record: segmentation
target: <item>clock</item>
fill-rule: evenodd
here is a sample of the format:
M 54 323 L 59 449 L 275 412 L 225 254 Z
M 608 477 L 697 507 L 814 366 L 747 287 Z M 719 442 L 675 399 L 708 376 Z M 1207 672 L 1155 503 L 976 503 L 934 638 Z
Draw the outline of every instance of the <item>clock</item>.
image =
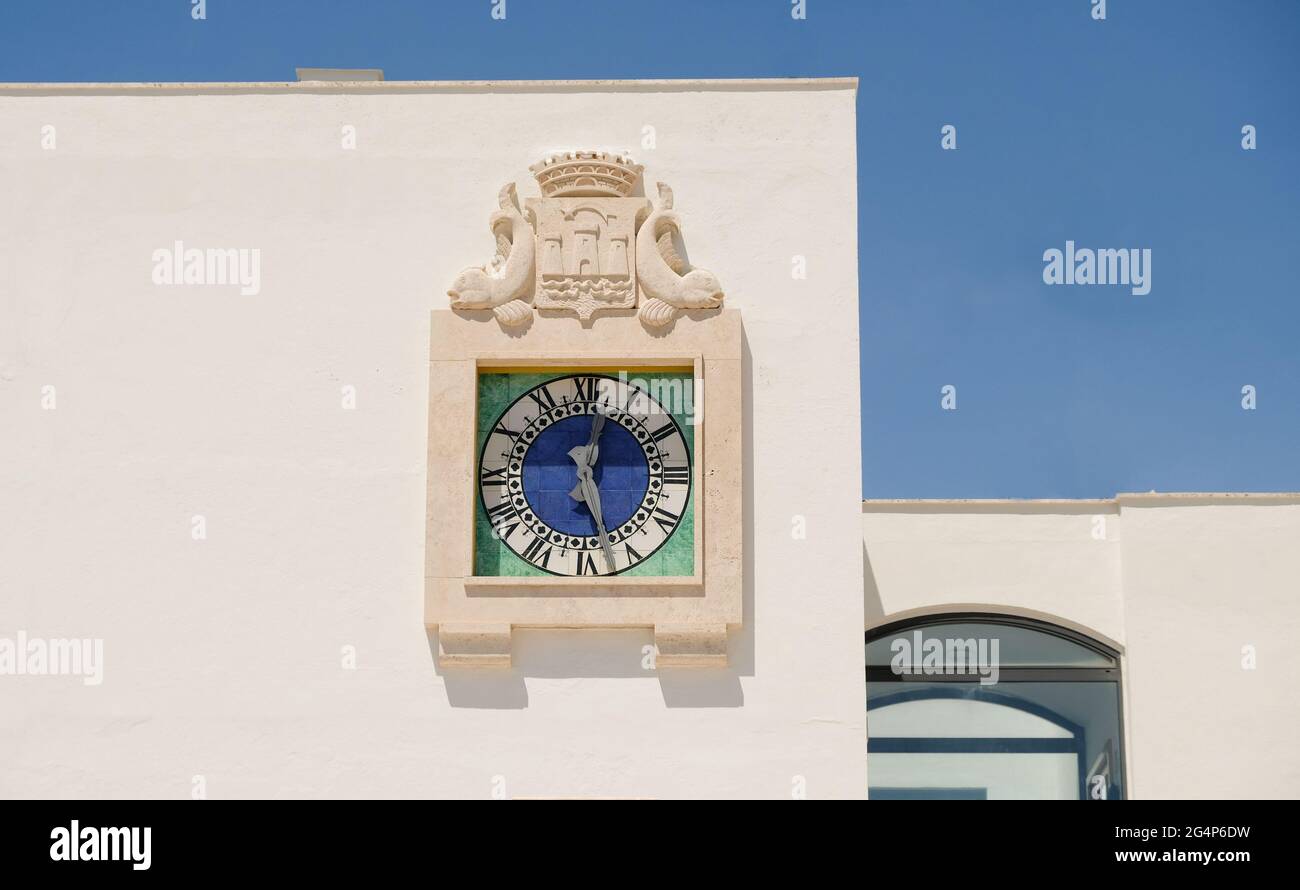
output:
M 577 369 L 539 372 L 481 372 L 478 376 L 477 498 L 475 532 L 475 574 L 493 576 L 559 575 L 572 577 L 625 575 L 688 576 L 695 574 L 692 499 L 694 451 L 692 373 L 683 371 L 605 372 Z
M 746 404 L 754 396 L 746 381 L 747 356 L 739 311 L 725 307 L 719 278 L 686 259 L 673 190 L 659 180 L 653 197 L 638 188 L 643 167 L 620 153 L 582 150 L 553 153 L 531 167 L 540 195 L 522 196 L 514 179 L 505 180 L 487 221 L 496 251 L 488 262 L 463 268 L 449 283 L 450 307 L 430 313 L 424 624 L 437 632 L 440 666 L 510 666 L 515 628 L 651 628 L 657 667 L 725 665 L 729 632 L 744 622 L 746 484 Z

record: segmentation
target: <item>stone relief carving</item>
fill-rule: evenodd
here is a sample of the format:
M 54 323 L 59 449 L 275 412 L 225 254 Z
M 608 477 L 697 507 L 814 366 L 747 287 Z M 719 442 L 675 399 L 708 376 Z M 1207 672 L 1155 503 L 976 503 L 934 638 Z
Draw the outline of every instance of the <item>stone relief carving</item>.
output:
M 540 310 L 574 311 L 584 321 L 601 309 L 630 309 L 636 306 L 636 270 L 632 259 L 637 218 L 648 205 L 644 198 L 630 198 L 644 168 L 624 156 L 601 152 L 573 152 L 551 156 L 531 167 L 544 196 L 526 201 L 536 228 L 539 256 L 534 304 Z
M 532 318 L 533 310 L 577 315 L 584 322 L 600 311 L 639 309 L 639 317 L 648 328 L 669 325 L 679 310 L 719 308 L 724 296 L 714 274 L 689 266 L 675 249 L 674 237 L 680 238 L 680 219 L 673 209 L 672 190 L 658 182 L 659 205 L 653 209 L 647 198 L 632 196 L 644 168 L 624 155 L 605 152 L 577 151 L 552 155 L 531 167 L 543 196 L 525 201 L 526 219 L 519 209 L 514 184 L 507 184 L 499 194 L 500 209 L 491 216 L 490 227 L 497 241 L 497 253 L 488 265 L 463 270 L 448 291 L 453 309 L 492 309 L 503 326 L 523 325 Z
M 654 327 L 666 325 L 674 318 L 677 310 L 718 308 L 725 297 L 715 276 L 704 269 L 692 268 L 677 254 L 673 239 L 674 234 L 680 235 L 679 217 L 673 210 L 673 193 L 666 184 L 659 182 L 657 186 L 660 200 L 658 206 L 642 224 L 637 236 L 637 270 L 647 299 L 642 303 L 639 314 L 643 322 Z
M 515 183 L 507 183 L 499 192 L 499 209 L 490 216 L 490 228 L 497 242 L 496 254 L 486 266 L 466 268 L 456 278 L 448 291 L 453 309 L 491 309 L 502 324 L 514 327 L 531 319 L 532 309 L 522 298 L 528 294 L 534 274 L 535 250 L 533 230 L 518 208 Z

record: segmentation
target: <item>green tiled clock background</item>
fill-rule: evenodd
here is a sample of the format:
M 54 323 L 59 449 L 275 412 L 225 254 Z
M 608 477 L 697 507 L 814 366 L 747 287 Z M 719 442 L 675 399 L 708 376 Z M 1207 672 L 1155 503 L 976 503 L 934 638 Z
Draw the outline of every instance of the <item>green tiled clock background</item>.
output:
M 518 398 L 541 383 L 572 373 L 607 373 L 588 369 L 538 371 L 479 373 L 475 460 L 479 460 L 485 439 L 500 415 Z M 475 492 L 475 576 L 552 576 L 520 557 L 494 536 L 476 485 Z M 621 576 L 690 576 L 694 574 L 694 485 L 681 521 L 674 533 L 657 552 L 637 565 L 620 573 Z M 628 379 L 646 381 L 652 396 L 660 390 L 660 382 L 670 392 L 690 391 L 693 399 L 693 376 L 691 372 L 660 372 L 628 371 Z M 693 403 L 665 405 L 681 428 L 694 467 L 694 427 L 684 409 Z

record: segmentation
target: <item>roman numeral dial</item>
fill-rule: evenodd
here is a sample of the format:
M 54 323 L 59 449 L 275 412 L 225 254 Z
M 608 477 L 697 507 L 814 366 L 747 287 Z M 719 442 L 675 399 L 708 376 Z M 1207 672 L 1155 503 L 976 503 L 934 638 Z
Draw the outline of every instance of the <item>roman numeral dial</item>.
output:
M 690 404 L 674 403 L 693 391 L 687 375 L 669 376 L 670 387 L 659 378 L 633 379 L 598 373 L 577 372 L 553 376 L 494 374 L 491 403 L 480 380 L 480 396 L 476 574 L 547 574 L 580 577 L 614 576 L 636 568 L 639 574 L 674 575 L 693 574 L 693 443 Z

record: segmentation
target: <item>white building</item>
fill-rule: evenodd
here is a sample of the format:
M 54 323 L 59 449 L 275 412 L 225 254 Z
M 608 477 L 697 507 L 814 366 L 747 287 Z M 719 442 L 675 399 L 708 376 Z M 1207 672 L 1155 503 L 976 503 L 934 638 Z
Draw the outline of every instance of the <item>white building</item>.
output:
M 1300 576 L 1300 496 L 1293 494 L 1150 494 L 1085 501 L 868 501 L 863 504 L 865 619 L 868 632 L 889 626 L 888 639 L 910 638 L 915 628 L 951 615 L 973 614 L 1031 621 L 1114 653 L 1120 722 L 1111 763 L 1122 762 L 1124 793 L 1133 798 L 1282 798 L 1300 795 L 1300 769 L 1293 745 L 1300 723 L 1292 687 L 1300 673 L 1300 654 L 1292 642 L 1300 628 L 1296 578 Z M 1090 755 L 1074 765 L 1088 772 L 1113 725 L 1095 691 L 1110 681 L 1085 670 L 1086 682 L 1074 684 L 1068 670 L 1051 675 L 1060 685 L 1009 682 L 1014 655 L 1039 645 L 986 627 L 962 636 L 1002 636 L 1002 677 L 993 688 L 1013 704 L 1001 710 L 1004 724 L 1025 715 L 1020 709 L 1038 703 L 1088 731 Z M 887 777 L 922 774 L 948 769 L 961 776 L 997 778 L 998 757 L 961 745 L 961 754 L 930 755 L 900 766 L 907 755 L 889 754 L 881 762 Z M 1016 773 L 1001 785 L 1005 794 L 1076 794 L 1077 782 L 1064 787 L 1033 771 L 1033 761 L 1072 760 L 1062 750 L 1017 755 Z M 996 716 L 948 713 L 931 702 L 932 713 L 914 718 L 941 721 L 934 735 L 974 735 Z M 1055 649 L 1069 667 L 1094 663 L 1069 644 Z M 872 684 L 873 697 L 931 685 Z M 1012 730 L 1023 735 L 1048 734 L 1050 721 Z M 886 717 L 890 734 L 920 732 Z M 872 786 L 887 780 L 872 772 Z
M 921 795 L 1296 796 L 1297 571 L 1300 500 L 1291 496 L 1126 496 L 1092 503 L 860 502 L 855 80 L 787 81 L 0 85 L 0 368 L 0 794 L 10 797 L 474 797 L 585 796 L 850 798 Z M 494 352 L 518 366 L 531 348 L 556 362 L 695 356 L 716 427 L 695 453 L 697 521 L 691 571 L 640 581 L 484 582 L 473 562 L 471 511 L 429 509 L 473 479 L 442 409 L 472 410 L 475 394 L 438 370 Z M 545 283 L 588 296 L 596 270 L 621 282 L 635 267 L 630 227 L 672 207 L 683 227 L 667 263 L 706 266 L 725 290 L 725 310 L 679 310 L 661 334 L 630 309 L 584 320 L 534 309 L 449 313 L 447 291 L 460 269 L 498 251 L 457 293 L 513 280 L 514 216 L 540 193 L 528 168 L 559 151 L 625 152 L 644 168 L 644 189 L 574 193 L 609 202 L 645 198 L 633 221 L 601 204 L 576 280 Z M 923 674 L 897 683 L 911 698 L 879 706 L 880 765 L 869 778 L 862 635 L 907 619 L 972 613 L 1034 617 L 1077 637 L 1002 629 L 1004 680 L 991 686 Z M 969 689 L 1028 690 L 1017 670 L 1054 670 L 1070 652 L 1116 690 L 1116 737 L 1108 750 L 1080 714 L 1000 706 Z M 566 262 L 544 253 L 544 274 L 566 277 Z

